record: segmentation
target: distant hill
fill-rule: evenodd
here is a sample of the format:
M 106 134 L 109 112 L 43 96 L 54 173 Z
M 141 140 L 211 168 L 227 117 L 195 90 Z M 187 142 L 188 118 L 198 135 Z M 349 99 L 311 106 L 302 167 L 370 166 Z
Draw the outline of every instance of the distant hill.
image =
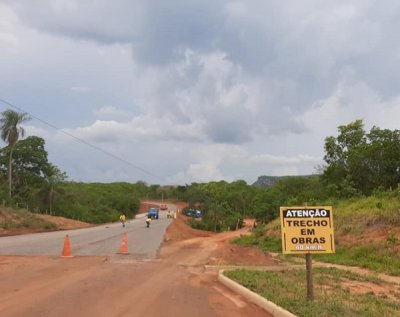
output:
M 259 176 L 256 182 L 253 183 L 252 186 L 259 187 L 271 187 L 275 185 L 278 181 L 282 179 L 282 177 L 278 176 Z
M 252 186 L 265 188 L 266 187 L 271 187 L 281 180 L 293 177 L 303 177 L 318 176 L 316 175 L 298 175 L 296 176 L 259 176 L 256 182 L 253 183 Z

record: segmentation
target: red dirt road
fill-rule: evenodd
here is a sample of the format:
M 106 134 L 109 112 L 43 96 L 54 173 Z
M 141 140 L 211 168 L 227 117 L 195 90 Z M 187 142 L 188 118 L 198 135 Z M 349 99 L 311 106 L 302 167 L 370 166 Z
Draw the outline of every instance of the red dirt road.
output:
M 167 230 L 166 239 L 161 251 L 159 260 L 148 262 L 138 262 L 128 257 L 118 257 L 114 258 L 96 257 L 55 258 L 43 257 L 18 257 L 0 256 L 0 317 L 44 317 L 91 316 L 145 317 L 211 317 L 215 316 L 244 317 L 254 317 L 269 316 L 267 313 L 226 288 L 218 282 L 216 273 L 205 273 L 204 264 L 242 263 L 247 264 L 274 264 L 273 258 L 253 249 L 230 245 L 228 241 L 235 235 L 244 234 L 249 230 L 219 234 L 210 234 L 188 228 L 180 215 Z

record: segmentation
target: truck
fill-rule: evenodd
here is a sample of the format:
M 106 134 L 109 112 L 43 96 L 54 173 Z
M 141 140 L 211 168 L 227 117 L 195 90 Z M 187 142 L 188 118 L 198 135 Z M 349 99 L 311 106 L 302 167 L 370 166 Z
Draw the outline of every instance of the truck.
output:
M 159 210 L 156 208 L 151 208 L 149 209 L 147 214 L 148 218 L 155 219 L 159 219 Z

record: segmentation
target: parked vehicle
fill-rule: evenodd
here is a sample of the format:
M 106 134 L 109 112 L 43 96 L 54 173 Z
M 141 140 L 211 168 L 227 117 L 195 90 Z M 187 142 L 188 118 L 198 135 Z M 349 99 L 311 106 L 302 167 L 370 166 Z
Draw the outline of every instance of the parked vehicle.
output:
M 148 218 L 153 219 L 159 219 L 159 210 L 156 208 L 151 208 L 149 209 L 147 214 Z
M 199 210 L 191 209 L 189 208 L 184 210 L 184 214 L 190 217 L 197 218 L 201 218 L 202 216 L 202 212 Z

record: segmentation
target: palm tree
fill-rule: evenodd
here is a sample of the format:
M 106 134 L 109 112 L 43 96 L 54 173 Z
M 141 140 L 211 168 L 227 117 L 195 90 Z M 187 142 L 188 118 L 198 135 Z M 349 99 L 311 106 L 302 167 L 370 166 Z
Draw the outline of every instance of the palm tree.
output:
M 0 123 L 0 127 L 1 139 L 5 142 L 7 142 L 10 151 L 9 158 L 8 174 L 9 192 L 9 196 L 11 199 L 12 177 L 12 156 L 14 147 L 18 140 L 20 135 L 24 136 L 25 132 L 23 128 L 19 126 L 22 122 L 29 120 L 30 118 L 27 113 L 19 113 L 15 111 L 8 109 L 1 113 Z

